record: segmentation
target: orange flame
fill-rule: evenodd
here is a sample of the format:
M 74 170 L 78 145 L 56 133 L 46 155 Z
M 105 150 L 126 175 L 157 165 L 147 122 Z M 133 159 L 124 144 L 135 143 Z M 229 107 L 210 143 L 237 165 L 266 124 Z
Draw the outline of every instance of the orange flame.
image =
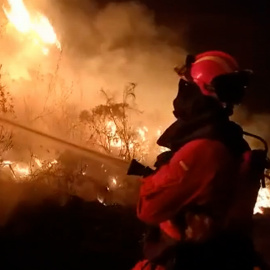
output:
M 270 208 L 270 192 L 269 188 L 261 188 L 259 191 L 259 192 L 256 204 L 254 210 L 254 214 L 258 214 L 256 213 L 262 214 L 264 213 L 263 209 L 266 208 Z
M 39 43 L 41 42 L 45 44 L 52 45 L 56 45 L 57 49 L 61 49 L 61 45 L 58 39 L 53 27 L 49 21 L 48 18 L 38 12 L 33 12 L 35 13 L 30 14 L 25 5 L 23 0 L 8 0 L 10 8 L 9 12 L 3 5 L 3 10 L 6 16 L 9 21 L 16 29 L 18 31 L 26 35 L 31 35 L 35 43 Z M 48 54 L 48 49 L 44 46 L 42 50 L 44 54 Z

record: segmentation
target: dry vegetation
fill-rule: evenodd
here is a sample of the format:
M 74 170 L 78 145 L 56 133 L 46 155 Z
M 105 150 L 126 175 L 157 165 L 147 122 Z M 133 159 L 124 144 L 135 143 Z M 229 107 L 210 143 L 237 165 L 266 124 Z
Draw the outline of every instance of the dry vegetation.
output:
M 27 141 L 23 142 L 15 139 L 21 136 L 21 132 L 14 132 L 11 127 L 1 126 L 1 151 L 0 156 L 8 156 L 9 151 L 13 150 L 13 160 L 1 160 L 1 180 L 20 182 L 31 182 L 45 184 L 53 188 L 67 193 L 67 194 L 79 196 L 87 201 L 93 201 L 98 200 L 105 204 L 119 203 L 123 205 L 132 205 L 136 203 L 138 183 L 132 178 L 125 176 L 126 167 L 116 172 L 104 157 L 104 164 L 74 152 L 56 148 L 47 144 L 41 146 L 46 153 L 40 156 L 36 145 L 29 145 Z M 141 114 L 136 105 L 135 84 L 129 84 L 124 88 L 120 102 L 103 90 L 101 92 L 104 98 L 104 103 L 83 111 L 73 107 L 69 100 L 69 94 L 73 88 L 67 86 L 62 79 L 58 77 L 57 68 L 54 75 L 46 76 L 36 75 L 36 81 L 45 84 L 47 91 L 42 110 L 36 115 L 31 109 L 31 104 L 26 104 L 26 123 L 34 127 L 37 122 L 48 124 L 55 131 L 70 141 L 74 141 L 97 151 L 119 158 L 128 162 L 133 158 L 143 160 L 147 154 L 147 144 L 145 134 L 139 133 L 135 126 L 131 123 L 131 114 Z M 15 116 L 16 109 L 13 105 L 11 96 L 6 87 L 1 86 L 0 100 L 1 114 L 5 117 Z M 27 157 L 23 160 L 17 161 L 15 152 L 22 148 L 26 148 Z M 40 138 L 31 137 L 34 141 Z M 60 86 L 61 92 L 57 91 Z
M 140 243 L 144 227 L 136 218 L 134 205 L 136 201 L 138 182 L 114 171 L 108 164 L 103 164 L 87 157 L 68 150 L 56 151 L 53 159 L 40 158 L 33 147 L 29 147 L 28 152 L 29 158 L 23 163 L 24 167 L 18 167 L 20 163 L 16 161 L 16 156 L 10 163 L 2 159 L 0 165 L 0 237 L 2 260 L 1 269 L 12 269 L 20 266 L 31 269 L 64 269 L 68 268 L 85 269 L 130 269 L 140 257 L 141 247 Z M 69 115 L 68 95 L 61 95 L 62 99 L 55 106 L 51 106 L 49 101 L 53 96 L 54 90 L 48 90 L 48 97 L 40 114 L 33 118 L 33 113 L 28 110 L 29 122 L 46 121 L 46 118 L 56 116 L 61 117 L 65 124 L 59 127 L 71 139 L 71 134 L 82 134 L 81 142 L 102 152 L 128 160 L 134 157 L 140 158 L 129 144 L 138 144 L 138 136 L 129 123 L 129 111 L 137 111 L 131 104 L 135 98 L 135 85 L 131 84 L 123 92 L 123 100 L 118 103 L 104 91 L 105 103 L 81 113 L 73 113 L 70 121 Z M 20 133 L 13 132 L 12 128 L 2 125 L 1 130 L 1 155 L 5 156 L 10 151 L 19 149 L 16 138 Z M 5 117 L 15 117 L 16 107 L 12 105 L 12 98 L 6 87 L 1 85 L 0 94 L 1 115 Z M 105 121 L 112 121 L 116 127 L 106 130 Z M 117 140 L 121 140 L 124 144 L 117 143 L 117 147 L 112 147 Z M 62 89 L 71 90 L 62 85 Z
M 0 65 L 0 115 L 3 116 L 7 117 L 14 116 L 14 109 L 13 100 L 10 94 L 7 90 L 5 86 L 3 84 L 1 79 L 2 79 L 1 71 L 2 65 Z M 0 158 L 2 154 L 2 153 L 7 151 L 12 148 L 12 139 L 13 135 L 12 131 L 8 128 L 1 124 L 0 125 Z

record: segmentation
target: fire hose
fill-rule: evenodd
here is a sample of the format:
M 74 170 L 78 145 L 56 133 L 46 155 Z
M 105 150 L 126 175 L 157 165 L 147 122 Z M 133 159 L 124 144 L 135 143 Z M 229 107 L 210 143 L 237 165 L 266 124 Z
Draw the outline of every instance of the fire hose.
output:
M 77 151 L 82 152 L 86 154 L 90 157 L 94 159 L 99 161 L 108 163 L 112 166 L 120 168 L 124 168 L 129 166 L 128 162 L 119 158 L 114 157 L 95 151 L 68 141 L 37 130 L 28 127 L 6 118 L 0 117 L 0 122 L 1 122 L 14 127 L 25 131 L 45 138 L 58 143 L 64 145 Z M 247 136 L 252 137 L 260 141 L 264 146 L 264 150 L 261 150 L 262 152 L 265 156 L 266 163 L 265 164 L 265 169 L 270 169 L 270 161 L 267 157 L 268 151 L 268 145 L 266 141 L 264 139 L 257 135 L 244 131 L 243 134 Z M 270 177 L 267 175 L 264 176 L 269 179 Z
M 0 122 L 14 127 L 25 131 L 42 137 L 47 139 L 53 141 L 77 151 L 77 152 L 81 152 L 85 154 L 89 157 L 100 162 L 109 164 L 109 165 L 117 168 L 121 168 L 121 169 L 126 167 L 130 164 L 124 160 L 98 152 L 71 142 L 51 135 L 31 128 L 20 124 L 16 122 L 6 118 L 0 117 Z

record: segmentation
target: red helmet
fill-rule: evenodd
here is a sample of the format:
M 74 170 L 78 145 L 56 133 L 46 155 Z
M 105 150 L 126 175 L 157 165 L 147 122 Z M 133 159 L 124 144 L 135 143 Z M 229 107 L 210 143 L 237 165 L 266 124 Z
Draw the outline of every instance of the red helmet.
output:
M 231 73 L 239 70 L 238 64 L 234 58 L 230 55 L 224 52 L 220 51 L 208 51 L 197 55 L 196 57 L 188 56 L 187 58 L 186 65 L 180 68 L 176 66 L 175 71 L 181 76 L 185 76 L 187 80 L 191 80 L 195 82 L 200 88 L 203 94 L 208 95 L 216 95 L 211 91 L 210 91 L 209 87 L 213 79 L 219 75 Z
M 211 95 L 214 93 L 209 90 L 209 86 L 214 78 L 220 75 L 225 74 L 231 73 L 239 70 L 238 64 L 232 56 L 224 52 L 220 51 L 207 51 L 196 56 L 194 63 L 191 64 L 190 74 L 193 80 L 200 88 L 203 93 L 207 95 Z

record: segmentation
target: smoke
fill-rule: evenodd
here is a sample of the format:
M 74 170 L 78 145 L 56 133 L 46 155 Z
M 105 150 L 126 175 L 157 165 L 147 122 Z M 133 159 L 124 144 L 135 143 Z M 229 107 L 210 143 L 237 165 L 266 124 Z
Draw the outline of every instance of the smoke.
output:
M 39 12 L 47 17 L 53 26 L 61 45 L 61 51 L 54 45 L 45 45 L 35 40 L 33 36 L 18 32 L 13 25 L 9 23 L 3 11 L 0 11 L 0 43 L 1 85 L 13 98 L 11 102 L 14 107 L 15 114 L 10 117 L 15 120 L 32 128 L 79 143 L 84 144 L 79 133 L 74 127 L 78 122 L 80 112 L 105 102 L 100 92 L 102 88 L 121 100 L 124 88 L 131 82 L 137 84 L 136 93 L 136 102 L 139 110 L 144 113 L 136 115 L 136 123 L 154 130 L 156 136 L 157 129 L 164 128 L 172 121 L 172 101 L 176 94 L 178 78 L 173 70 L 174 66 L 184 61 L 186 53 L 183 48 L 184 44 L 180 37 L 165 27 L 156 24 L 154 14 L 144 6 L 135 2 L 115 3 L 99 6 L 98 2 L 63 0 L 24 0 L 31 15 Z M 56 154 L 65 150 L 60 147 L 28 133 L 24 133 L 20 130 L 12 130 L 13 148 L 9 151 L 1 154 L 2 158 L 28 164 L 33 154 L 41 158 L 55 159 Z M 28 189 L 5 183 L 5 195 L 0 193 L 5 211 L 0 220 L 0 225 L 5 223 L 12 212 L 21 201 L 27 199 L 34 202 L 41 200 L 49 194 L 45 192 L 31 194 Z M 8 8 L 8 1 L 1 0 L 0 4 Z
M 255 114 L 251 112 L 249 112 L 247 108 L 242 106 L 238 108 L 237 108 L 234 115 L 233 120 L 239 123 L 245 131 L 255 134 L 261 137 L 268 142 L 270 141 L 270 133 L 269 118 L 269 114 Z M 262 143 L 258 140 L 247 137 L 246 139 L 247 139 L 250 144 L 252 148 L 263 148 L 263 147 Z
M 137 100 L 142 110 L 148 113 L 156 112 L 163 121 L 171 117 L 171 109 L 172 98 L 176 95 L 177 77 L 173 72 L 173 67 L 184 59 L 185 53 L 181 48 L 182 44 L 176 40 L 174 35 L 168 30 L 155 24 L 154 14 L 145 7 L 134 2 L 124 3 L 111 3 L 100 9 L 88 4 L 88 10 L 82 10 L 81 7 L 86 5 L 84 1 L 27 1 L 29 6 L 34 5 L 47 11 L 46 15 L 54 24 L 54 28 L 61 42 L 63 50 L 61 54 L 57 49 L 52 47 L 48 56 L 42 55 L 38 49 L 34 47 L 32 43 L 9 26 L 1 43 L 1 61 L 5 70 L 9 75 L 11 79 L 15 79 L 18 85 L 12 85 L 12 90 L 17 97 L 26 97 L 31 88 L 42 88 L 34 90 L 36 104 L 38 98 L 36 94 L 43 96 L 46 92 L 41 83 L 36 87 L 38 74 L 49 73 L 53 75 L 57 71 L 57 76 L 61 77 L 68 86 L 73 85 L 71 101 L 82 108 L 88 108 L 100 102 L 99 90 L 103 88 L 120 94 L 125 85 L 130 82 L 137 83 Z M 42 103 L 38 101 L 40 107 Z
M 27 125 L 55 135 L 78 141 L 75 137 L 67 137 L 67 131 L 77 121 L 80 111 L 91 108 L 105 101 L 99 92 L 102 88 L 121 100 L 123 90 L 129 82 L 136 83 L 136 101 L 139 110 L 144 113 L 137 116 L 136 123 L 154 130 L 163 129 L 173 120 L 172 109 L 172 101 L 176 94 L 178 77 L 173 70 L 174 66 L 184 61 L 186 53 L 183 48 L 184 44 L 180 37 L 170 30 L 156 24 L 154 14 L 144 6 L 135 2 L 117 3 L 110 3 L 101 7 L 94 1 L 59 1 L 43 0 L 36 1 L 24 0 L 30 13 L 39 12 L 49 18 L 61 43 L 62 51 L 58 50 L 54 45 L 46 46 L 49 55 L 42 54 L 43 44 L 36 44 L 31 36 L 19 32 L 7 21 L 5 14 L 1 12 L 2 31 L 0 56 L 2 67 L 2 81 L 13 96 L 17 120 Z M 38 142 L 35 138 L 27 139 L 29 135 L 20 134 L 14 138 L 16 145 L 27 142 L 31 144 Z M 1 2 L 8 8 L 7 0 Z

